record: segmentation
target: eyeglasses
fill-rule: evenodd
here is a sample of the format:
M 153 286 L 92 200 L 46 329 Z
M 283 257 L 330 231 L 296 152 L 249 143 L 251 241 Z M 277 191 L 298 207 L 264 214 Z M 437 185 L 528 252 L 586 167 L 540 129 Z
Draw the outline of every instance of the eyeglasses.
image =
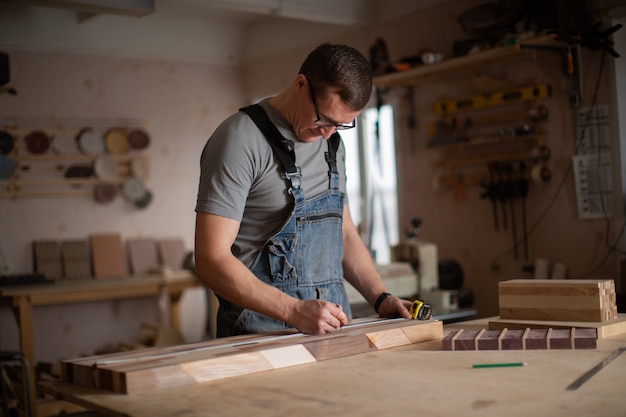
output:
M 337 130 L 345 130 L 354 128 L 356 125 L 356 119 L 353 120 L 351 124 L 336 123 L 332 121 L 322 119 L 319 113 L 318 107 L 316 102 L 314 90 L 312 85 L 309 81 L 309 89 L 313 106 L 317 118 L 314 122 L 315 125 L 322 128 L 334 128 Z

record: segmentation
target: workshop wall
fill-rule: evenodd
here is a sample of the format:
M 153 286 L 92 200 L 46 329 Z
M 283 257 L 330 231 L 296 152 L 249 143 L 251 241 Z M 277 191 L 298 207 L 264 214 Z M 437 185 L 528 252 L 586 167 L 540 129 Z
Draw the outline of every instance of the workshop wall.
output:
M 179 37 L 172 38 L 185 48 L 165 59 L 157 58 L 159 46 L 172 42 L 170 37 L 154 37 L 148 49 L 121 36 L 114 36 L 114 49 L 102 55 L 89 49 L 90 40 L 99 39 L 96 33 L 75 33 L 49 23 L 47 34 L 43 26 L 47 16 L 38 16 L 38 31 L 19 26 L 23 34 L 40 35 L 39 43 L 55 35 L 73 42 L 71 49 L 26 47 L 2 48 L 11 55 L 12 85 L 18 90 L 18 96 L 0 95 L 0 119 L 57 120 L 116 120 L 123 117 L 140 121 L 152 137 L 147 151 L 151 171 L 146 185 L 154 192 L 154 201 L 142 211 L 119 198 L 108 205 L 99 205 L 90 197 L 0 200 L 0 249 L 12 272 L 32 271 L 31 242 L 35 239 L 86 238 L 90 233 L 114 231 L 125 237 L 181 237 L 190 251 L 193 246 L 194 208 L 199 166 L 199 154 L 205 141 L 220 121 L 243 104 L 275 93 L 293 80 L 301 61 L 309 50 L 324 41 L 345 42 L 366 53 L 377 37 L 386 38 L 392 60 L 414 54 L 422 48 L 431 48 L 450 56 L 453 40 L 465 37 L 456 21 L 457 13 L 483 1 L 462 0 L 386 22 L 348 30 L 328 25 L 298 25 L 271 20 L 257 23 L 248 29 L 242 42 L 256 52 L 243 59 L 233 40 L 217 37 L 197 22 L 176 24 L 172 31 L 207 40 L 207 45 L 191 45 Z M 569 168 L 573 151 L 574 117 L 567 96 L 569 85 L 560 73 L 560 58 L 548 54 L 536 61 L 484 68 L 488 74 L 516 85 L 543 82 L 552 83 L 555 95 L 544 102 L 550 111 L 547 143 L 552 149 L 552 182 L 532 187 L 527 201 L 529 226 L 535 223 L 549 205 L 554 204 L 529 238 L 529 260 L 512 258 L 510 232 L 494 231 L 490 203 L 479 198 L 479 188 L 469 187 L 467 202 L 456 202 L 450 189 L 433 189 L 434 166 L 441 152 L 427 147 L 426 125 L 435 119 L 431 106 L 435 101 L 477 92 L 468 73 L 416 84 L 413 94 L 417 127 L 409 130 L 406 120 L 410 110 L 406 88 L 391 89 L 384 98 L 396 107 L 401 226 L 408 228 L 410 219 L 419 215 L 424 221 L 421 237 L 438 245 L 440 258 L 458 259 L 465 271 L 465 284 L 475 295 L 480 316 L 497 314 L 497 281 L 529 276 L 521 270 L 539 257 L 566 264 L 569 277 L 613 278 L 617 273 L 613 254 L 594 271 L 605 254 L 605 221 L 578 221 L 574 187 Z M 154 302 L 145 299 L 35 309 L 36 356 L 45 362 L 77 356 L 135 336 L 137 319 L 155 322 L 159 313 Z M 584 59 L 584 106 L 590 105 L 599 68 L 598 54 L 586 52 Z M 17 335 L 13 315 L 6 309 L 0 311 L 0 348 L 17 349 Z M 199 337 L 198 324 L 206 319 L 201 311 L 189 307 L 182 321 L 191 341 Z M 606 72 L 600 80 L 599 104 L 608 103 Z M 91 23 L 104 33 L 112 18 L 100 16 Z M 132 33 L 143 20 L 123 23 L 119 32 Z M 203 292 L 192 293 L 186 306 L 203 304 Z M 155 34 L 162 32 L 162 22 L 149 21 Z M 291 40 L 287 49 L 274 48 L 287 38 Z M 204 51 L 211 56 L 205 59 L 195 59 Z M 134 317 L 127 325 L 122 324 L 127 317 Z M 0 32 L 10 29 L 3 23 Z
M 622 199 L 617 188 L 612 220 L 582 220 L 578 218 L 577 199 L 571 159 L 575 151 L 575 112 L 569 100 L 573 81 L 562 73 L 563 61 L 559 53 L 541 53 L 515 62 L 489 65 L 477 71 L 461 71 L 455 75 L 418 81 L 413 91 L 397 86 L 383 94 L 384 100 L 394 105 L 397 117 L 396 133 L 401 227 L 408 231 L 412 217 L 422 217 L 421 239 L 437 244 L 440 259 L 455 259 L 462 265 L 465 275 L 465 287 L 473 292 L 479 317 L 498 315 L 497 283 L 503 280 L 533 277 L 532 269 L 539 258 L 546 259 L 551 267 L 557 262 L 566 265 L 566 278 L 618 279 L 616 254 L 610 251 L 606 242 L 613 242 L 623 222 Z M 545 141 L 552 153 L 548 164 L 552 177 L 549 182 L 530 185 L 526 206 L 528 258 L 524 254 L 521 224 L 521 201 L 516 201 L 518 256 L 514 257 L 510 207 L 507 203 L 508 230 L 503 230 L 501 213 L 499 229 L 495 231 L 491 203 L 479 197 L 485 190 L 477 186 L 467 186 L 467 201 L 456 201 L 452 187 L 435 186 L 438 171 L 436 167 L 442 156 L 441 148 L 428 147 L 428 124 L 437 121 L 433 108 L 434 102 L 481 93 L 473 81 L 474 74 L 489 76 L 512 87 L 546 83 L 552 85 L 553 95 L 542 102 L 549 110 L 549 118 L 544 124 L 547 134 Z M 453 41 L 466 38 L 456 19 L 457 14 L 482 1 L 457 1 L 452 5 L 445 5 L 354 31 L 311 40 L 304 46 L 254 59 L 246 67 L 246 84 L 249 97 L 261 97 L 291 81 L 303 55 L 322 41 L 342 42 L 355 46 L 366 54 L 378 36 L 385 39 L 392 61 L 416 54 L 421 48 L 430 49 L 451 57 Z M 609 67 L 614 59 L 607 54 L 601 71 L 602 53 L 583 49 L 582 63 L 583 81 L 581 108 L 592 106 L 598 85 L 596 104 L 609 106 Z M 247 34 L 253 38 L 266 33 L 264 25 L 258 25 Z M 408 119 L 412 111 L 410 100 L 414 101 L 415 127 L 409 128 Z M 618 149 L 619 138 L 614 138 L 614 148 Z
M 31 272 L 32 267 L 31 241 L 42 239 L 86 239 L 90 233 L 118 232 L 124 239 L 136 237 L 163 238 L 177 237 L 183 239 L 187 250 L 193 250 L 195 207 L 201 149 L 217 123 L 237 109 L 244 100 L 237 68 L 232 66 L 170 61 L 9 50 L 13 83 L 18 92 L 18 96 L 0 95 L 0 115 L 4 118 L 28 122 L 32 128 L 37 120 L 58 125 L 91 121 L 129 119 L 138 120 L 150 135 L 151 141 L 145 152 L 149 160 L 149 174 L 145 184 L 155 196 L 148 207 L 140 209 L 129 203 L 120 195 L 111 203 L 99 204 L 90 196 L 11 199 L 0 199 L 0 222 L 2 253 L 12 272 Z M 155 300 L 127 300 L 113 303 L 95 303 L 57 307 L 43 307 L 35 309 L 38 359 L 49 360 L 56 357 L 60 345 L 62 357 L 73 357 L 121 340 L 134 341 L 139 332 L 138 323 L 142 321 L 159 321 Z M 3 310 L 0 345 L 4 348 L 16 348 L 17 338 L 14 320 L 9 311 Z M 205 318 L 201 309 L 193 312 L 193 307 L 185 322 L 188 339 L 197 340 L 203 336 Z M 192 303 L 204 303 L 203 290 L 186 295 Z M 113 327 L 113 323 L 124 323 L 124 317 L 132 317 L 128 324 Z M 49 335 L 55 343 L 46 342 L 44 335 Z

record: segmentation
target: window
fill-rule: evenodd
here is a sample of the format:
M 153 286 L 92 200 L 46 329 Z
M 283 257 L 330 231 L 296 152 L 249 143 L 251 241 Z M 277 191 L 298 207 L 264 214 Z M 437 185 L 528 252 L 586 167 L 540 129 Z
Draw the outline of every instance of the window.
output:
M 399 243 L 398 226 L 397 178 L 396 163 L 393 108 L 389 105 L 383 105 L 380 109 L 372 108 L 365 110 L 359 118 L 356 129 L 341 131 L 346 149 L 347 191 L 353 219 L 377 263 L 384 264 L 391 262 L 390 247 Z M 378 121 L 379 135 L 376 128 Z

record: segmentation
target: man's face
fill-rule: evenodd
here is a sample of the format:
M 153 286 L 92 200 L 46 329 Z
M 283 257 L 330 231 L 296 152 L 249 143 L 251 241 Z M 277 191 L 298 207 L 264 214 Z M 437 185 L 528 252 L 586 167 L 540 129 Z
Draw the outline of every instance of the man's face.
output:
M 360 112 L 351 110 L 340 98 L 337 93 L 330 91 L 326 94 L 320 94 L 313 89 L 308 81 L 304 76 L 302 82 L 297 91 L 298 97 L 299 109 L 294 126 L 294 130 L 299 140 L 303 142 L 312 142 L 317 140 L 321 136 L 325 139 L 329 139 L 330 136 L 338 130 L 355 127 L 355 120 Z

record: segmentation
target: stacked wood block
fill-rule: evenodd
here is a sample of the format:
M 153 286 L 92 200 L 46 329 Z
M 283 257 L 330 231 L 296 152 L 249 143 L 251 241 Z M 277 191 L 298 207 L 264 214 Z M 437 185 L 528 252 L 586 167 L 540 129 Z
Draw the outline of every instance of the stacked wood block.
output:
M 52 240 L 37 240 L 32 242 L 33 250 L 33 255 L 34 269 L 36 273 L 42 274 L 51 279 L 60 279 L 63 275 L 63 271 L 61 255 L 61 248 L 59 242 Z
M 574 328 L 568 329 L 535 329 L 527 328 L 523 330 L 510 330 L 506 329 L 498 330 L 453 330 L 443 338 L 443 350 L 527 350 L 572 349 L 595 349 L 597 345 L 596 329 L 578 329 Z
M 338 331 L 324 335 L 282 334 L 248 335 L 192 344 L 167 347 L 139 349 L 134 351 L 62 361 L 62 377 L 65 382 L 121 393 L 131 394 L 216 380 L 231 377 L 374 351 L 431 340 L 437 340 L 443 338 L 443 327 L 441 322 L 432 320 L 424 321 L 399 319 L 376 321 L 348 326 Z
M 499 297 L 499 311 L 500 319 L 528 320 L 547 320 L 581 322 L 605 322 L 618 318 L 614 280 L 551 280 L 519 279 L 500 282 L 498 287 Z

